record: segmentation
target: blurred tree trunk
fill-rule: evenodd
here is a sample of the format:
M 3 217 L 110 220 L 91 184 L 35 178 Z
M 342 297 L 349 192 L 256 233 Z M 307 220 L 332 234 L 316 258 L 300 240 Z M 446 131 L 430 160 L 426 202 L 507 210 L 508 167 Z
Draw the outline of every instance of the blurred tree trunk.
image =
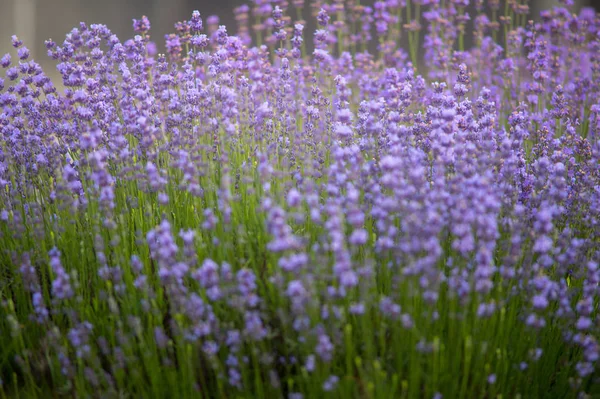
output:
M 24 43 L 28 48 L 32 54 L 36 54 L 35 48 L 36 44 L 36 0 L 14 0 L 13 7 L 13 18 L 14 24 L 13 28 L 14 32 Z
M 2 55 L 8 50 L 10 43 L 10 37 L 12 30 L 12 2 L 8 2 L 0 1 L 0 55 Z
M 543 0 L 541 1 L 529 1 L 530 9 L 533 17 L 536 18 L 538 17 L 541 11 L 557 6 L 561 6 L 560 0 Z M 574 9 L 579 10 L 583 6 L 587 6 L 593 4 L 588 0 L 574 0 Z
M 151 15 L 148 15 L 151 23 L 151 40 L 155 41 L 160 48 L 164 43 L 164 35 L 170 33 L 174 33 L 174 23 L 186 18 L 187 9 L 187 0 L 154 0 Z M 188 11 L 191 15 L 191 10 Z

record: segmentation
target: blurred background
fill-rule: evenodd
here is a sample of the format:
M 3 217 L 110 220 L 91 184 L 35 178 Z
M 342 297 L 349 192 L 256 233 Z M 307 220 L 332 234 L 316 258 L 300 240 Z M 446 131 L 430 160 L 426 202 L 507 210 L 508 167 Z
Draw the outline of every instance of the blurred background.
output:
M 193 10 L 199 10 L 204 20 L 211 15 L 219 15 L 220 23 L 228 26 L 230 32 L 234 33 L 236 29 L 233 8 L 248 2 L 247 0 L 0 0 L 0 56 L 12 50 L 10 36 L 16 34 L 30 50 L 32 55 L 44 68 L 48 72 L 54 68 L 53 63 L 46 54 L 44 40 L 51 38 L 60 44 L 66 34 L 81 21 L 104 24 L 123 41 L 133 36 L 132 19 L 147 15 L 151 22 L 151 39 L 157 43 L 159 51 L 163 49 L 164 35 L 174 31 L 173 26 L 175 22 L 189 18 Z M 559 3 L 557 0 L 534 0 L 529 2 L 532 11 L 536 16 L 540 10 Z M 596 10 L 600 10 L 600 0 L 576 0 L 578 8 L 584 6 L 595 6 Z M 372 4 L 375 0 L 361 0 L 361 4 Z
M 0 55 L 11 50 L 11 35 L 16 34 L 30 50 L 33 56 L 40 62 L 47 58 L 43 40 L 51 38 L 60 44 L 68 32 L 82 21 L 88 24 L 97 23 L 104 24 L 123 41 L 133 36 L 132 19 L 146 15 L 151 21 L 151 39 L 157 42 L 160 48 L 163 43 L 165 34 L 174 32 L 173 26 L 175 22 L 190 18 L 192 10 L 199 10 L 204 20 L 209 16 L 215 14 L 221 17 L 222 23 L 230 27 L 230 32 L 235 32 L 235 24 L 233 8 L 247 2 L 243 0 L 0 0 Z

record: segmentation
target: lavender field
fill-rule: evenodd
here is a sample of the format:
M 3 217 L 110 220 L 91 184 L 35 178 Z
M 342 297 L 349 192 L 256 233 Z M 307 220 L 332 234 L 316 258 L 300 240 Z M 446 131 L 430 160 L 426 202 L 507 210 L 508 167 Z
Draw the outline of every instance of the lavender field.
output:
M 257 0 L 234 11 L 238 27 L 219 26 L 218 18 L 194 12 L 165 38 L 166 54 L 159 54 L 148 18 L 133 21 L 132 39 L 116 38 L 107 26 L 81 24 L 60 41 L 45 44 L 63 81 L 54 83 L 30 56 L 26 44 L 13 36 L 14 52 L 0 57 L 0 398 L 469 398 L 600 398 L 600 16 L 588 8 L 577 12 L 568 2 L 533 17 L 524 1 L 386 0 L 367 7 L 354 0 Z

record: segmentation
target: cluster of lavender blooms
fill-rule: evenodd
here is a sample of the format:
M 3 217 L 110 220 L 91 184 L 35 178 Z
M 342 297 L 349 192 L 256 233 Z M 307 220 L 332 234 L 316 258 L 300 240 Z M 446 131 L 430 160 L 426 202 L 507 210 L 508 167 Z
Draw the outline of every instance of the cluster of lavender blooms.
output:
M 135 38 L 121 42 L 106 26 L 79 24 L 62 43 L 46 40 L 47 50 L 63 80 L 58 88 L 14 36 L 15 54 L 0 58 L 0 332 L 0 393 L 44 398 L 49 391 L 74 397 L 117 397 L 125 392 L 137 397 L 412 397 L 584 397 L 600 393 L 600 17 L 588 8 L 575 14 L 570 5 L 541 12 L 539 22 L 528 21 L 528 6 L 518 0 L 485 2 L 464 0 L 385 0 L 368 7 L 352 1 L 259 0 L 236 9 L 237 34 L 195 11 L 166 38 L 166 54 L 157 54 L 147 17 L 134 21 Z M 309 9 L 318 29 L 309 33 L 301 16 Z M 465 35 L 472 26 L 473 47 L 465 49 Z M 407 34 L 409 51 L 398 43 Z

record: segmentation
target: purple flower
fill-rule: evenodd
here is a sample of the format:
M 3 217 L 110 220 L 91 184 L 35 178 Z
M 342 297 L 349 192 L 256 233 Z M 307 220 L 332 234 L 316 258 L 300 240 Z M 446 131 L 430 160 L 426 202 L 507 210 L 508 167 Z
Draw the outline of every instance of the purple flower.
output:
M 302 197 L 298 190 L 294 188 L 288 192 L 287 199 L 288 206 L 293 207 L 295 207 L 299 205 L 301 201 Z
M 209 43 L 209 39 L 206 35 L 202 34 L 194 36 L 193 36 L 190 41 L 192 45 L 202 48 L 203 48 L 207 47 Z
M 5 54 L 0 59 L 0 64 L 3 68 L 7 68 L 11 63 L 11 57 L 9 53 Z
M 18 49 L 20 47 L 24 44 L 23 43 L 21 40 L 20 41 L 16 35 L 13 35 L 11 38 L 12 46 Z
M 55 275 L 52 285 L 52 293 L 53 297 L 59 300 L 65 300 L 73 297 L 74 293 L 70 280 L 70 276 L 66 272 L 61 263 L 60 256 L 60 252 L 55 248 L 49 251 L 50 261 L 50 265 Z
M 38 323 L 44 323 L 48 318 L 49 312 L 45 305 L 43 296 L 41 292 L 34 292 L 32 296 L 32 303 L 34 307 L 35 314 L 35 318 Z
M 368 239 L 368 234 L 366 230 L 362 229 L 358 229 L 353 231 L 353 232 L 349 238 L 349 243 L 353 245 L 363 245 L 367 243 Z
M 208 208 L 203 211 L 204 219 L 204 220 L 201 226 L 204 230 L 209 230 L 209 231 L 215 228 L 218 222 L 217 218 L 214 214 L 212 209 Z
M 401 310 L 401 309 L 400 305 L 393 303 L 391 299 L 387 297 L 383 297 L 380 302 L 380 303 L 379 307 L 382 314 L 388 317 L 392 318 L 396 318 L 400 316 Z
M 315 351 L 324 362 L 330 362 L 333 358 L 334 346 L 329 337 L 325 334 L 320 334 L 318 338 L 318 342 Z
M 215 34 L 215 39 L 217 43 L 221 45 L 225 45 L 226 44 L 228 39 L 227 30 L 225 26 L 221 24 Z
M 323 389 L 324 391 L 329 392 L 333 391 L 336 387 L 339 381 L 339 377 L 335 376 L 336 375 L 331 375 L 323 384 Z
M 9 79 L 11 81 L 13 81 L 17 79 L 19 75 L 18 69 L 16 67 L 12 67 L 7 70 L 6 75 Z
M 398 365 L 395 352 L 367 360 L 369 342 L 411 338 L 406 347 L 428 357 L 448 342 L 439 330 L 448 319 L 468 330 L 509 315 L 530 335 L 564 348 L 566 373 L 573 393 L 582 393 L 597 373 L 600 350 L 598 342 L 600 187 L 599 21 L 595 13 L 558 7 L 541 13 L 539 19 L 520 27 L 530 9 L 521 2 L 509 2 L 509 21 L 495 2 L 476 1 L 472 15 L 469 0 L 433 1 L 379 0 L 368 6 L 341 1 L 258 0 L 236 9 L 236 27 L 225 28 L 215 15 L 204 20 L 196 10 L 164 37 L 165 54 L 157 54 L 147 17 L 133 20 L 133 37 L 121 40 L 103 25 L 81 23 L 59 42 L 45 41 L 46 52 L 56 62 L 60 91 L 18 38 L 13 36 L 16 65 L 8 54 L 0 59 L 5 74 L 0 77 L 0 239 L 10 250 L 2 252 L 12 297 L 32 301 L 25 304 L 6 302 L 9 332 L 23 335 L 34 354 L 39 349 L 27 333 L 43 329 L 51 369 L 55 365 L 68 383 L 80 377 L 100 396 L 111 396 L 124 369 L 134 374 L 146 328 L 164 370 L 182 370 L 181 353 L 192 353 L 210 381 L 220 381 L 224 396 L 240 396 L 255 383 L 247 368 L 259 365 L 263 379 L 292 398 L 315 380 L 327 391 L 334 391 L 344 370 L 347 345 L 372 367 L 390 370 Z M 502 349 L 524 373 L 548 349 L 529 339 Z M 491 394 L 506 375 L 487 370 L 482 379 Z M 484 329 L 471 336 L 487 340 L 472 345 L 485 353 L 496 331 Z M 109 320 L 100 338 L 84 320 L 93 304 L 94 324 Z M 291 21 L 290 6 L 313 21 Z M 409 34 L 410 52 L 404 50 L 399 31 Z M 47 255 L 35 246 L 56 245 Z M 373 329 L 353 328 L 366 320 Z M 349 328 L 360 333 L 347 342 Z M 475 29 L 466 50 L 463 39 Z M 315 30 L 304 36 L 305 26 Z
M 316 364 L 315 365 L 316 359 L 314 355 L 309 355 L 306 360 L 305 365 L 305 367 L 308 372 L 312 372 L 315 370 Z
M 192 32 L 198 32 L 203 30 L 203 26 L 202 21 L 200 14 L 200 12 L 196 10 L 192 11 L 192 16 L 189 22 L 190 28 Z
M 263 324 L 258 312 L 254 311 L 246 313 L 244 318 L 245 324 L 244 332 L 251 340 L 258 341 L 264 339 L 267 335 L 267 331 Z
M 330 21 L 330 17 L 325 9 L 321 8 L 317 16 L 317 20 L 320 26 L 327 26 L 328 22 Z
M 133 19 L 133 28 L 136 33 L 146 34 L 150 31 L 151 25 L 149 20 L 146 16 L 142 16 L 141 20 Z
M 77 358 L 84 358 L 91 354 L 91 348 L 89 344 L 90 338 L 91 333 L 93 328 L 92 324 L 86 321 L 86 322 L 79 323 L 76 327 L 70 329 L 67 335 L 71 344 L 76 351 Z
M 549 304 L 549 303 L 547 299 L 544 295 L 537 295 L 533 297 L 532 302 L 534 308 L 540 310 L 546 309 Z
M 576 328 L 579 330 L 587 330 L 591 328 L 593 324 L 591 319 L 589 317 L 585 317 L 583 316 L 579 318 L 576 323 Z
M 28 48 L 26 47 L 20 47 L 17 52 L 19 59 L 23 61 L 29 58 L 30 52 Z
M 220 280 L 219 269 L 218 265 L 213 261 L 207 258 L 199 269 L 192 273 L 192 276 L 200 283 L 202 287 L 209 289 L 213 288 L 217 288 Z M 209 290 L 211 298 L 211 300 L 216 300 L 220 295 L 218 290 Z
M 160 327 L 155 327 L 154 330 L 154 337 L 156 344 L 159 349 L 164 349 L 168 346 L 169 339 L 162 328 Z
M 365 313 L 365 307 L 364 303 L 355 303 L 357 304 L 352 304 L 349 309 L 350 314 L 361 315 Z

